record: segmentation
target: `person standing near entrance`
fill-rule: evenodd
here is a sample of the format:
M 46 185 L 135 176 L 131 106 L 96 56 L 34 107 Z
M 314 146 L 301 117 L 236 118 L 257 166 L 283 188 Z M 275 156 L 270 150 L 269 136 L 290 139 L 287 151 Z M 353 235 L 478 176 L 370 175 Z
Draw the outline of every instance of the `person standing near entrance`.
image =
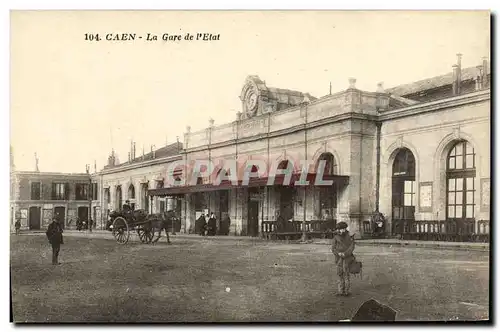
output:
M 349 266 L 354 260 L 353 252 L 354 250 L 354 241 L 347 229 L 348 225 L 344 222 L 339 222 L 336 226 L 337 231 L 333 238 L 331 250 L 335 257 L 335 262 L 337 266 L 338 284 L 338 291 L 337 295 L 342 296 L 350 296 L 350 273 Z
M 57 218 L 53 218 L 52 224 L 51 222 L 46 233 L 48 240 L 52 247 L 52 265 L 59 265 L 58 258 L 60 250 L 60 244 L 64 244 L 63 239 L 63 230 Z
M 21 224 L 18 218 L 15 223 L 15 234 L 18 235 L 19 235 L 21 226 Z
M 217 223 L 216 218 L 214 212 L 211 212 L 208 222 L 209 235 L 214 236 L 216 235 L 217 231 Z

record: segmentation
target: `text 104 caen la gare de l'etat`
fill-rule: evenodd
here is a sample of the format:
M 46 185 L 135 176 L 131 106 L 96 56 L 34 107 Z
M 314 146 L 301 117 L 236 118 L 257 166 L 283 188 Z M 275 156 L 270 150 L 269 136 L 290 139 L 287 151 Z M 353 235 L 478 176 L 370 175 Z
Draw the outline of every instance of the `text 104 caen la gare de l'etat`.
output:
M 102 34 L 98 33 L 84 33 L 84 41 L 135 41 L 139 40 L 146 41 L 214 41 L 220 41 L 220 34 L 208 33 L 196 33 L 174 34 L 165 33 L 161 34 L 148 33 L 144 34 L 130 33 L 106 33 Z

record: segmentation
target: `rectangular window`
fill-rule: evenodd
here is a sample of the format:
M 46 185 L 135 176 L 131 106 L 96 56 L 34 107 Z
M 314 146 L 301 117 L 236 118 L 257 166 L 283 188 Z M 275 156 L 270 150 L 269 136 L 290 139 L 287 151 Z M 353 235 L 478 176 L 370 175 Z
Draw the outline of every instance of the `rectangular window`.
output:
M 471 169 L 474 168 L 474 155 L 467 155 L 466 158 L 466 167 L 467 169 Z
M 87 184 L 77 183 L 75 186 L 75 199 L 78 200 L 88 200 L 89 198 L 89 184 Z
M 415 204 L 415 181 L 404 181 L 404 195 L 403 199 L 404 199 L 403 205 L 406 206 L 414 206 Z
M 32 183 L 31 184 L 31 200 L 40 200 L 41 198 L 41 183 L 39 182 L 34 182 Z
M 455 179 L 453 178 L 451 179 L 449 179 L 448 182 L 449 191 L 455 191 Z
M 463 167 L 463 156 L 456 156 L 456 169 L 462 169 Z
M 457 218 L 462 218 L 463 216 L 463 206 L 461 205 L 456 205 L 455 216 Z
M 450 157 L 449 160 L 449 169 L 455 169 L 455 157 Z
M 65 191 L 67 187 L 65 183 L 52 183 L 52 197 L 51 195 L 52 200 L 64 200 L 67 198 L 66 191 Z
M 449 205 L 448 208 L 448 217 L 451 218 L 455 218 L 455 205 Z
M 449 192 L 448 197 L 448 204 L 453 205 L 455 204 L 455 193 L 453 192 Z
M 474 178 L 466 178 L 466 189 L 469 191 L 473 191 L 474 189 Z
M 463 189 L 463 178 L 456 178 L 456 191 L 462 191 Z
M 474 218 L 474 205 L 467 205 L 466 208 L 466 218 Z

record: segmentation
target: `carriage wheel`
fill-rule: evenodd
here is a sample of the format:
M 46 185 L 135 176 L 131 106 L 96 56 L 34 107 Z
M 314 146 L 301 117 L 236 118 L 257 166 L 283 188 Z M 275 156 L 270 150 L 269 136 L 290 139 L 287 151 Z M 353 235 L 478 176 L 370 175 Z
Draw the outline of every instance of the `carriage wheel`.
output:
M 128 241 L 130 236 L 129 227 L 126 221 L 123 217 L 118 217 L 114 220 L 113 225 L 113 230 L 112 232 L 115 239 L 119 244 L 126 244 Z
M 142 243 L 148 243 L 148 244 L 152 242 L 155 235 L 155 231 L 154 227 L 140 227 L 142 228 L 138 228 L 137 233 L 138 231 L 139 238 Z

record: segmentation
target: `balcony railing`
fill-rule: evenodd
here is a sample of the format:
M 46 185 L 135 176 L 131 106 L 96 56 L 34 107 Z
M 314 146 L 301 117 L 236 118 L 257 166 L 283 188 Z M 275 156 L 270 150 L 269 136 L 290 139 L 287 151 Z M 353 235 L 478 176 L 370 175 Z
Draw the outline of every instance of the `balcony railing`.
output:
M 490 237 L 489 220 L 469 221 L 445 220 L 394 220 L 392 224 L 392 234 L 399 235 L 402 239 L 409 240 L 423 240 L 440 241 L 463 242 L 489 242 Z

